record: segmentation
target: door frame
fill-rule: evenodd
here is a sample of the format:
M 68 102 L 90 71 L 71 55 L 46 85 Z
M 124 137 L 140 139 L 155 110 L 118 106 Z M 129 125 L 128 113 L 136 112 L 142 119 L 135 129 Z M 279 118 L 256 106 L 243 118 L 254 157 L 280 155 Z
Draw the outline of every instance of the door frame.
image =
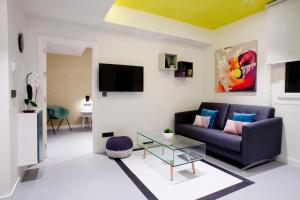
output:
M 48 43 L 52 43 L 64 45 L 84 47 L 92 49 L 92 78 L 91 82 L 92 86 L 92 101 L 94 102 L 96 88 L 97 82 L 95 75 L 97 71 L 97 61 L 96 57 L 97 53 L 97 47 L 96 43 L 89 42 L 77 40 L 60 38 L 55 37 L 51 37 L 39 35 L 38 38 L 37 52 L 38 62 L 37 60 L 38 66 L 38 72 L 40 76 L 40 94 L 38 100 L 41 104 L 41 108 L 43 111 L 43 151 L 42 153 L 46 159 L 47 155 L 47 91 L 47 73 L 46 75 L 47 69 L 47 51 L 46 53 Z M 93 130 L 93 152 L 95 152 L 95 135 Z M 93 114 L 94 112 L 94 105 L 93 107 Z

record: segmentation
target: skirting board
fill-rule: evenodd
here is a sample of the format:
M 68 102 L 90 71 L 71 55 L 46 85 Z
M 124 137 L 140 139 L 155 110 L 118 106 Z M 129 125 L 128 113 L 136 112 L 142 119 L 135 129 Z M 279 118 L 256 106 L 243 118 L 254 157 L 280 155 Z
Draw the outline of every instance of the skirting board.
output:
M 10 192 L 11 193 L 9 193 L 5 195 L 0 196 L 0 200 L 13 200 L 14 198 L 14 194 L 15 196 L 16 189 L 20 181 L 20 177 L 18 177 L 13 187 Z
M 74 125 L 70 125 L 72 129 L 73 128 L 80 128 L 83 126 L 80 124 L 76 124 Z M 69 129 L 69 126 L 67 125 L 64 125 L 60 126 L 60 129 Z M 52 130 L 52 129 L 51 125 L 50 128 L 48 125 L 47 130 Z M 54 126 L 55 130 L 57 129 L 57 126 Z
M 281 155 L 277 157 L 276 160 L 282 162 L 293 166 L 298 167 L 300 168 L 300 161 L 298 160 L 283 156 L 281 156 Z

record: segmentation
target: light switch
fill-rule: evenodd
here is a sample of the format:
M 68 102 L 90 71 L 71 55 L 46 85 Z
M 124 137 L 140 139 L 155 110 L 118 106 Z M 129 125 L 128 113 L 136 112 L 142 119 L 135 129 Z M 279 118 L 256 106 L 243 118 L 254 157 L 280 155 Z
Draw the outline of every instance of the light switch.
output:
M 16 63 L 15 62 L 11 62 L 10 64 L 10 68 L 12 72 L 16 71 Z

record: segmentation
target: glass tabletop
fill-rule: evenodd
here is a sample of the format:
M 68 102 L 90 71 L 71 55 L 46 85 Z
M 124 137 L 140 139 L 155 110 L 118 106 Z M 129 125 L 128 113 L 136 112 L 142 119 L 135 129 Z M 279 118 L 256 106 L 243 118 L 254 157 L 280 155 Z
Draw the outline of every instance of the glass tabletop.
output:
M 205 158 L 206 147 L 205 143 L 192 139 L 179 135 L 174 134 L 171 140 L 164 138 L 162 129 L 158 131 L 147 131 L 137 132 L 137 144 L 144 149 L 165 162 L 173 166 L 177 166 L 201 160 Z
M 173 150 L 177 150 L 190 147 L 201 145 L 205 144 L 201 142 L 196 140 L 192 139 L 179 135 L 174 134 L 172 138 L 172 142 L 166 140 L 163 136 L 163 131 L 159 131 L 155 130 L 157 131 L 148 131 L 138 132 L 138 134 L 142 135 L 147 138 L 161 144 L 162 145 Z

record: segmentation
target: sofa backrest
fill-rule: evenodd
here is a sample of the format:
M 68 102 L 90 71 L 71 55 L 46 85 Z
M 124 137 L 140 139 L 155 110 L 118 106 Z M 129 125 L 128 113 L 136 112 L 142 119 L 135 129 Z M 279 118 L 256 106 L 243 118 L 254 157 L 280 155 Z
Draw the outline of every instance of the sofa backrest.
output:
M 269 118 L 273 118 L 275 113 L 275 109 L 272 107 L 265 106 L 247 105 L 235 104 L 231 104 L 228 111 L 226 118 L 226 120 L 228 119 L 232 119 L 233 113 L 235 112 L 239 113 L 256 114 L 256 121 L 257 121 Z
M 219 111 L 215 122 L 214 128 L 221 129 L 223 129 L 225 125 L 227 113 L 230 106 L 230 104 L 222 103 L 203 102 L 202 102 L 199 108 L 199 114 L 200 114 L 203 108 L 213 110 L 217 110 Z

